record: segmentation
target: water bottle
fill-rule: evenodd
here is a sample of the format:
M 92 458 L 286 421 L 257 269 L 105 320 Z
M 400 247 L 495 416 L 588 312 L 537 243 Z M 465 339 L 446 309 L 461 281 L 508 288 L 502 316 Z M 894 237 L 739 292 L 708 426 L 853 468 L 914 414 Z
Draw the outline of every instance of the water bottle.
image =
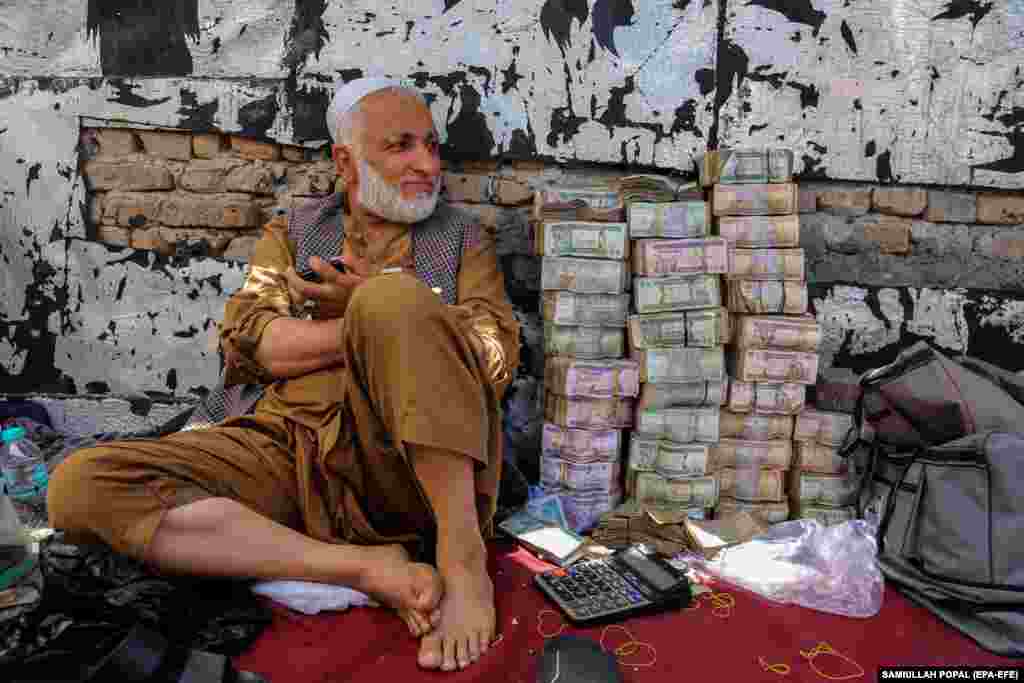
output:
M 16 511 L 7 495 L 0 492 L 0 591 L 4 591 L 17 584 L 32 567 L 33 562 L 30 539 L 21 524 Z
M 37 446 L 27 437 L 24 427 L 14 426 L 3 430 L 0 434 L 0 440 L 3 446 L 1 465 L 7 493 L 13 500 L 28 502 L 44 501 L 48 482 L 48 475 L 44 456 Z

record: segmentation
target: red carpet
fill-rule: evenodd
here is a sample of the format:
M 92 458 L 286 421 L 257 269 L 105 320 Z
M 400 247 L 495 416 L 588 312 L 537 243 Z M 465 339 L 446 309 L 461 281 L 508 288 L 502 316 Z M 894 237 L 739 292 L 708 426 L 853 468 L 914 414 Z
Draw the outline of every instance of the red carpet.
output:
M 780 606 L 738 589 L 722 588 L 733 595 L 736 603 L 729 616 L 715 616 L 707 600 L 698 609 L 631 619 L 623 623 L 637 640 L 652 644 L 658 657 L 653 666 L 631 667 L 630 662 L 641 664 L 652 661 L 649 649 L 641 648 L 621 662 L 625 681 L 657 683 L 688 681 L 774 681 L 779 683 L 816 682 L 826 680 L 812 669 L 811 662 L 827 677 L 842 678 L 858 673 L 857 666 L 833 654 L 819 654 L 808 661 L 799 651 L 811 653 L 821 641 L 859 665 L 865 675 L 847 680 L 876 681 L 879 665 L 963 665 L 1022 666 L 1022 661 L 994 656 L 887 586 L 882 611 L 872 619 L 844 618 L 794 606 Z M 262 673 L 272 683 L 315 683 L 361 681 L 415 683 L 438 680 L 516 683 L 533 683 L 544 639 L 538 632 L 538 612 L 551 607 L 529 580 L 534 572 L 549 567 L 514 546 L 494 545 L 491 556 L 501 639 L 480 662 L 461 672 L 425 672 L 416 666 L 417 643 L 394 614 L 379 608 L 356 608 L 343 613 L 306 616 L 282 610 L 249 651 L 235 660 L 237 667 Z M 604 627 L 584 629 L 566 628 L 563 632 L 601 639 Z M 561 618 L 546 612 L 542 628 L 546 634 L 558 630 Z M 626 639 L 620 630 L 612 628 L 604 641 L 612 650 Z M 766 671 L 759 662 L 759 657 L 769 664 L 789 666 L 788 675 Z

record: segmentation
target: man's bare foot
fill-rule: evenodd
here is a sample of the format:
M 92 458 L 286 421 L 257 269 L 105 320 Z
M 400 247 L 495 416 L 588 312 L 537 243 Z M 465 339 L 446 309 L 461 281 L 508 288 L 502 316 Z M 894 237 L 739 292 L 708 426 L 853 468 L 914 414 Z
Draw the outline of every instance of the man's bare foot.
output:
M 439 562 L 440 571 L 444 584 L 444 595 L 440 604 L 440 619 L 435 629 L 422 638 L 418 659 L 419 665 L 424 668 L 450 671 L 464 668 L 479 658 L 488 649 L 495 635 L 496 619 L 494 605 L 493 584 L 487 573 L 485 551 L 470 559 L 447 563 Z
M 436 570 L 429 565 L 411 562 L 408 554 L 401 545 L 367 546 L 362 549 L 366 553 L 364 577 L 353 587 L 367 593 L 387 606 L 395 609 L 409 628 L 412 635 L 418 637 L 428 632 L 437 622 L 440 615 L 438 608 L 443 592 L 443 584 Z

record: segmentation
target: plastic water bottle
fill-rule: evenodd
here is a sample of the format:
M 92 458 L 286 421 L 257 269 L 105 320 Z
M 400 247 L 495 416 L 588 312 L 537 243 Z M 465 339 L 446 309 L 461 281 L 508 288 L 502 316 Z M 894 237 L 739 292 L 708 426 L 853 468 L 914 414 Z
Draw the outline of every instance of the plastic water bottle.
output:
M 24 427 L 14 426 L 3 430 L 0 434 L 3 449 L 0 457 L 4 483 L 8 494 L 13 500 L 31 502 L 44 499 L 48 482 L 48 475 L 44 456 L 37 446 L 27 437 Z
M 27 535 L 10 500 L 6 494 L 0 493 L 0 591 L 3 591 L 18 583 L 32 566 L 31 546 Z

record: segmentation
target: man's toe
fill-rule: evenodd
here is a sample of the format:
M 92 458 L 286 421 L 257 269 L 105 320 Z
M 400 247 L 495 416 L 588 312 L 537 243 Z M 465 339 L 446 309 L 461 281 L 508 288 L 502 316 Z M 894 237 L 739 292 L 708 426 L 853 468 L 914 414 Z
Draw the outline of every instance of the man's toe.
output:
M 422 667 L 428 669 L 437 669 L 441 667 L 443 662 L 443 652 L 441 635 L 437 630 L 428 634 L 421 639 L 421 644 L 418 656 L 418 664 Z
M 456 653 L 456 639 L 449 636 L 443 639 L 443 656 L 441 668 L 446 671 L 452 671 L 457 668 Z

